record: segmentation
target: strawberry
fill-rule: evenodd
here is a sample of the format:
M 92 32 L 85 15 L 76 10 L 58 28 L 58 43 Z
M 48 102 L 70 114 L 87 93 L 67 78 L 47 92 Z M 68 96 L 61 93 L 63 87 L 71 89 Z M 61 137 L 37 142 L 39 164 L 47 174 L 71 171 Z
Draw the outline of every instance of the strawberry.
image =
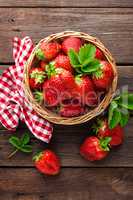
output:
M 97 122 L 96 131 L 99 138 L 102 138 L 111 136 L 111 130 L 109 129 L 108 122 L 106 119 L 100 120 L 102 119 L 97 119 Z
M 58 68 L 63 68 L 71 72 L 72 74 L 73 70 L 72 67 L 70 63 L 69 57 L 65 55 L 61 54 L 60 54 L 55 58 L 54 63 L 55 61 L 55 67 Z
M 104 60 L 105 58 L 104 54 L 102 52 L 99 48 L 96 48 L 95 58 L 99 59 L 100 60 Z
M 101 65 L 101 66 L 100 70 L 97 71 L 93 73 L 92 79 L 95 86 L 98 90 L 104 90 L 108 89 L 112 81 L 113 77 L 113 70 L 111 64 L 106 61 L 100 61 Z
M 39 60 L 47 60 L 49 61 L 55 58 L 61 49 L 61 45 L 60 44 L 56 42 L 52 42 L 48 43 L 42 42 L 39 49 L 36 50 L 36 55 Z
M 67 105 L 63 107 L 62 106 L 59 112 L 60 115 L 64 117 L 75 117 L 80 115 L 84 113 L 84 108 L 79 105 L 73 105 L 69 104 L 71 105 Z
M 57 175 L 59 173 L 60 169 L 60 163 L 59 159 L 53 151 L 47 149 L 45 150 L 44 151 L 40 153 L 35 156 L 34 157 L 33 159 L 35 163 L 35 167 L 42 173 L 48 175 Z
M 81 76 L 83 77 L 77 76 L 75 79 L 77 86 L 77 91 L 79 92 L 79 96 L 81 99 L 82 104 L 85 105 L 85 104 L 89 106 L 93 106 L 97 104 L 97 96 L 95 90 L 94 92 L 94 88 L 92 80 L 87 76 Z
M 40 60 L 40 68 L 41 68 L 45 71 L 46 71 L 46 67 L 47 63 L 42 60 L 41 62 Z
M 62 48 L 63 52 L 67 54 L 68 53 L 70 49 L 74 49 L 77 53 L 78 52 L 82 44 L 81 40 L 79 38 L 73 37 L 69 37 L 65 39 L 64 40 L 62 43 Z
M 111 129 L 111 135 L 110 135 L 112 139 L 111 138 L 110 145 L 112 146 L 116 146 L 122 144 L 124 137 L 123 132 L 123 128 L 119 125 L 118 124 L 115 128 Z
M 46 103 L 50 106 L 55 106 L 59 104 L 62 100 L 66 99 L 66 96 L 70 98 L 71 98 L 71 92 L 75 86 L 75 83 L 73 75 L 68 71 L 62 68 L 58 68 L 56 69 L 53 64 L 54 63 L 50 63 L 48 67 L 50 68 L 48 69 L 47 67 L 47 72 L 49 79 L 45 81 L 44 85 L 43 86 L 44 99 Z
M 115 146 L 120 145 L 123 141 L 123 128 L 119 125 L 118 124 L 115 128 L 111 129 L 109 128 L 108 123 L 106 119 L 102 120 L 98 119 L 97 121 L 97 125 L 96 130 L 98 137 L 101 138 L 109 137 L 111 138 L 110 143 L 109 141 L 110 146 Z
M 43 69 L 41 68 L 32 68 L 29 73 L 29 84 L 32 90 L 33 89 L 37 89 L 41 88 L 44 81 L 46 77 L 46 75 Z
M 109 149 L 108 144 L 110 140 L 111 139 L 106 137 L 105 139 L 100 140 L 96 137 L 95 136 L 91 136 L 91 137 L 86 138 L 82 145 L 81 144 L 80 150 L 80 154 L 86 159 L 90 161 L 100 160 L 104 158 L 108 155 Z

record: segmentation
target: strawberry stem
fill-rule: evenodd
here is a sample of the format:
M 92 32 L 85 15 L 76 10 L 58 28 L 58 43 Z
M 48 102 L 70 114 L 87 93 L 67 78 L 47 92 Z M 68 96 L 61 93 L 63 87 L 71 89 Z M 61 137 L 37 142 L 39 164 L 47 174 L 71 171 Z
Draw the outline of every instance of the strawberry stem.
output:
M 18 151 L 18 149 L 17 149 L 8 155 L 8 159 L 14 156 Z

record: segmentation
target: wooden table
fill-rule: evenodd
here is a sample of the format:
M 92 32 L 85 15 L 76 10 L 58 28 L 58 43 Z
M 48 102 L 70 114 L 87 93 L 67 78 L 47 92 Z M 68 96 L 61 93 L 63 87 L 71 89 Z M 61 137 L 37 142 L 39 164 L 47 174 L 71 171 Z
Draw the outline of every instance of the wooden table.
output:
M 32 159 L 32 155 L 27 155 L 19 153 L 12 159 L 7 159 L 8 154 L 12 151 L 12 146 L 7 142 L 12 132 L 5 130 L 1 127 L 0 134 L 0 200 L 133 200 L 133 116 L 129 122 L 125 129 L 125 141 L 123 145 L 112 151 L 107 159 L 99 162 L 88 162 L 81 158 L 79 154 L 79 146 L 88 134 L 88 123 L 82 125 L 72 126 L 55 126 L 52 140 L 49 146 L 60 156 L 62 164 L 62 169 L 60 175 L 55 177 L 46 177 L 38 173 L 33 166 Z M 66 30 L 71 30 L 82 31 L 93 35 L 99 37 L 110 50 L 115 57 L 118 65 L 119 77 L 119 88 L 124 85 L 128 85 L 130 91 L 133 92 L 133 4 L 133 0 L 81 0 L 61 0 L 57 1 L 39 0 L 5 0 L 0 0 L 0 56 L 1 70 L 3 70 L 13 63 L 12 56 L 12 48 L 11 41 L 14 36 L 18 36 L 22 37 L 28 35 L 32 37 L 35 43 L 49 34 Z M 34 148 L 34 152 L 38 149 L 44 149 L 47 145 L 40 141 L 32 137 L 32 143 Z M 17 135 L 20 135 L 26 131 L 29 132 L 24 124 L 20 124 L 16 132 Z

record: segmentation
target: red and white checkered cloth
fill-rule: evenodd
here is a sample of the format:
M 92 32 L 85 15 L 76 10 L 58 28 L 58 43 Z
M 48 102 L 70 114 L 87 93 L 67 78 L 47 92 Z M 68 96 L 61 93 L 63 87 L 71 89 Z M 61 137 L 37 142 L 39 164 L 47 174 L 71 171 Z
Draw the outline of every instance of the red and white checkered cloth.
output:
M 5 70 L 0 78 L 0 121 L 4 127 L 5 127 L 10 130 L 15 130 L 18 125 L 19 121 L 20 120 L 24 121 L 34 136 L 43 141 L 48 143 L 50 141 L 52 134 L 52 129 L 53 131 L 52 125 L 46 120 L 42 118 L 34 111 L 24 95 L 23 85 L 22 83 L 23 77 L 24 65 L 32 51 L 33 47 L 33 45 L 32 40 L 28 37 L 23 38 L 25 39 L 20 40 L 19 38 L 15 37 L 13 43 L 13 56 L 15 63 L 15 65 L 11 66 L 6 70 Z

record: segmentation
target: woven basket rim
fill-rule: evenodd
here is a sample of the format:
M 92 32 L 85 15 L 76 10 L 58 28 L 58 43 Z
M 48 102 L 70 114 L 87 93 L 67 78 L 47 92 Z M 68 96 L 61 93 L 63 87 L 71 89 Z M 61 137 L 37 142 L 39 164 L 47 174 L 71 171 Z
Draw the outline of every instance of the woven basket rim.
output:
M 32 52 L 28 60 L 25 64 L 24 71 L 24 75 L 23 84 L 25 95 L 26 96 L 29 103 L 38 114 L 42 117 L 53 123 L 58 124 L 68 125 L 79 124 L 86 122 L 102 113 L 107 107 L 111 101 L 115 93 L 117 86 L 118 75 L 116 66 L 115 61 L 108 49 L 103 45 L 100 40 L 95 37 L 94 37 L 82 32 L 69 31 L 66 31 L 54 34 L 53 34 L 41 40 L 40 41 L 35 47 Z M 83 115 L 76 117 L 66 118 L 68 117 L 62 117 L 52 112 L 45 108 L 42 108 L 35 100 L 29 85 L 29 70 L 32 64 L 35 54 L 36 49 L 38 49 L 41 43 L 45 41 L 45 42 L 49 42 L 53 40 L 56 40 L 62 38 L 67 37 L 69 36 L 78 37 L 83 39 L 94 44 L 96 46 L 102 51 L 108 61 L 111 65 L 114 73 L 114 78 L 110 87 L 107 93 L 103 99 L 97 107 L 91 110 L 87 113 Z

